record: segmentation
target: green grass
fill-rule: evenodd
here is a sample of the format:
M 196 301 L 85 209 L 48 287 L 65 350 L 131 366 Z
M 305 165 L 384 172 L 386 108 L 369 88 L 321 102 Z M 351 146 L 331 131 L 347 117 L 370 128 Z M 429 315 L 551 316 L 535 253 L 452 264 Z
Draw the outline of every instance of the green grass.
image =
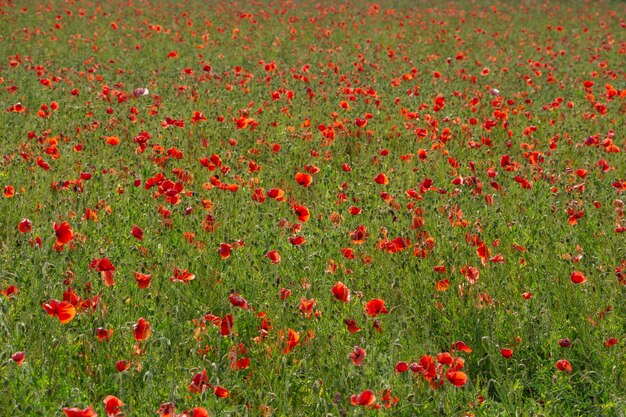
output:
M 102 401 L 108 394 L 120 398 L 126 416 L 155 415 L 162 403 L 175 403 L 177 415 L 199 406 L 213 415 L 246 415 L 623 416 L 626 408 L 624 326 L 626 289 L 615 273 L 625 256 L 621 191 L 612 184 L 626 179 L 623 132 L 626 109 L 623 38 L 626 10 L 623 2 L 522 4 L 488 2 L 432 4 L 400 1 L 372 6 L 332 1 L 315 4 L 280 2 L 209 4 L 193 0 L 180 4 L 129 5 L 115 0 L 99 6 L 79 0 L 72 3 L 0 3 L 0 185 L 8 194 L 0 199 L 0 289 L 19 288 L 16 296 L 0 296 L 0 408 L 10 416 L 62 416 L 64 408 L 91 406 L 101 417 L 107 415 Z M 464 359 L 467 382 L 458 388 L 446 379 L 447 365 L 439 365 L 436 390 L 418 372 L 395 373 L 396 364 L 446 352 Z M 78 314 L 65 325 L 41 308 L 52 299 L 62 300 L 69 287 L 88 307 L 73 299 Z M 145 183 L 159 174 L 184 187 L 176 205 Z M 229 397 L 220 399 L 211 388 L 198 395 L 187 390 L 195 374 L 206 369 L 210 385 L 228 389 Z M 106 256 L 115 267 L 113 286 L 108 286 L 90 263 Z M 74 238 L 58 251 L 53 224 L 68 221 Z M 257 189 L 283 189 L 286 201 L 253 201 Z M 351 396 L 371 389 L 380 408 L 351 405 Z M 205 316 L 234 316 L 232 332 L 225 336 Z M 363 310 L 370 299 L 382 299 L 390 313 L 371 318 Z M 153 330 L 148 340 L 135 341 L 132 328 L 142 316 Z M 310 187 L 299 186 L 293 176 L 313 165 L 319 168 Z M 352 291 L 349 303 L 337 301 L 330 290 L 340 280 Z M 411 241 L 407 249 L 390 254 L 382 244 L 398 237 Z M 368 352 L 362 366 L 355 366 L 348 357 L 357 345 Z M 301 223 L 292 209 L 296 202 L 310 209 L 311 219 Z M 176 268 L 196 275 L 189 283 L 170 282 Z M 232 369 L 232 351 L 251 360 L 247 369 Z M 369 233 L 363 244 L 354 244 L 350 234 L 362 224 Z M 150 288 L 138 289 L 133 272 L 151 274 Z M 460 271 L 468 265 L 479 268 L 479 279 L 471 284 Z M 251 307 L 244 310 L 228 301 L 231 291 L 241 295 Z M 300 342 L 285 354 L 289 328 L 299 333 Z M 316 300 L 310 318 L 300 310 L 301 299 Z M 199 161 L 214 155 L 222 161 L 212 172 Z M 151 136 L 143 153 L 134 139 L 143 131 Z M 109 341 L 98 341 L 97 328 L 114 329 Z M 491 252 L 483 264 L 476 250 L 482 241 Z M 220 243 L 234 246 L 229 259 L 220 258 Z M 237 119 L 251 117 L 257 125 L 237 129 Z M 588 281 L 574 285 L 569 276 L 580 270 Z M 383 396 L 387 388 L 398 401 L 387 409 Z M 361 332 L 349 334 L 345 319 L 355 320 Z M 571 362 L 571 374 L 556 368 L 559 359 Z M 282 261 L 273 265 L 265 254 L 278 250 Z M 28 218 L 33 230 L 21 233 L 17 223 Z M 144 230 L 143 241 L 131 236 L 133 224 Z M 454 350 L 456 341 L 466 342 L 472 353 Z M 10 357 L 21 350 L 26 354 L 21 367 Z M 373 182 L 380 172 L 389 177 L 387 186 Z M 437 291 L 436 282 L 448 278 L 448 291 Z M 166 126 L 166 118 L 184 121 L 184 127 Z M 208 120 L 193 124 L 194 111 L 202 112 Z M 301 247 L 289 243 L 298 234 L 307 240 Z M 119 360 L 130 361 L 126 372 L 115 370 Z M 433 108 L 438 94 L 446 100 L 442 110 Z M 238 191 L 221 190 L 219 184 L 239 184 Z M 146 87 L 150 94 L 135 98 L 134 89 Z M 567 221 L 573 213 L 584 211 L 574 226 Z M 354 260 L 341 255 L 344 248 L 353 248 Z M 513 356 L 506 360 L 499 349 L 512 348 Z M 116 147 L 105 142 L 111 135 L 121 139 Z M 611 168 L 604 173 L 597 164 L 602 158 Z M 36 164 L 38 156 L 51 167 L 46 171 Z M 362 214 L 351 216 L 349 206 L 361 207 Z M 281 289 L 291 289 L 291 297 L 281 300 Z M 334 138 L 324 138 L 323 129 L 334 129 Z M 567 349 L 558 344 L 564 337 L 573 341 Z M 500 163 L 507 154 L 515 170 Z M 609 348 L 604 343 L 611 337 L 620 342 Z M 419 191 L 427 177 L 433 188 Z M 369 114 L 366 127 L 354 123 Z M 505 263 L 488 261 L 500 253 Z M 262 169 L 249 172 L 252 160 Z M 19 102 L 24 112 L 9 111 Z M 267 334 L 259 332 L 265 316 Z M 37 115 L 47 105 L 48 117 Z

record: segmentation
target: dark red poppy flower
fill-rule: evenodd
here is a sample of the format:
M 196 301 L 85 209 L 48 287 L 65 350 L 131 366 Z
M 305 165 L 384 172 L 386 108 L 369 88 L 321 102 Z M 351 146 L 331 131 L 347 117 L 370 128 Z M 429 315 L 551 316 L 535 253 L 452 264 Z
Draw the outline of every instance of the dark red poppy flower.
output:
M 213 387 L 209 383 L 209 381 L 206 368 L 202 371 L 197 373 L 192 377 L 192 381 L 187 388 L 190 393 L 200 394 L 204 392 L 208 389 Z
M 21 366 L 23 363 L 25 359 L 25 352 L 21 351 L 17 352 L 16 352 L 11 355 L 11 360 L 12 360 L 18 365 L 16 366 Z
M 248 308 L 248 304 L 246 300 L 241 296 L 233 291 L 232 290 L 229 296 L 229 300 L 232 305 L 238 307 L 240 307 L 244 310 Z
M 138 239 L 139 240 L 143 240 L 143 230 L 138 227 L 137 225 L 133 225 L 131 232 L 131 235 Z

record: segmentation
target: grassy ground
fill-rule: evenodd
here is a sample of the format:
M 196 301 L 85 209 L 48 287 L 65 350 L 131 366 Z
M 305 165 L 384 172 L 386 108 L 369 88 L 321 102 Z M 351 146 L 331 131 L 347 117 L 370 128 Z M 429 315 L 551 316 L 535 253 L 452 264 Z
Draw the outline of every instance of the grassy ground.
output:
M 621 2 L 479 3 L 382 2 L 378 4 L 273 2 L 208 4 L 193 0 L 175 4 L 110 1 L 102 4 L 76 2 L 0 2 L 0 188 L 0 387 L 0 410 L 8 416 L 204 415 L 447 415 L 624 416 L 626 405 L 624 333 L 626 268 L 622 193 L 626 188 L 626 169 L 623 160 L 626 101 L 626 6 Z

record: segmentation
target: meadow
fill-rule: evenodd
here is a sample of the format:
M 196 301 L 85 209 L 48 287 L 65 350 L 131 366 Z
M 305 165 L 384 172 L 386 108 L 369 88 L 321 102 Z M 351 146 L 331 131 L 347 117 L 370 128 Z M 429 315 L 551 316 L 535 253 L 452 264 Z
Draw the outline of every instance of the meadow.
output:
M 491 1 L 455 2 L 401 1 L 370 3 L 331 1 L 152 2 L 132 0 L 0 1 L 0 415 L 72 417 L 337 416 L 626 416 L 626 223 L 623 193 L 626 189 L 626 2 Z

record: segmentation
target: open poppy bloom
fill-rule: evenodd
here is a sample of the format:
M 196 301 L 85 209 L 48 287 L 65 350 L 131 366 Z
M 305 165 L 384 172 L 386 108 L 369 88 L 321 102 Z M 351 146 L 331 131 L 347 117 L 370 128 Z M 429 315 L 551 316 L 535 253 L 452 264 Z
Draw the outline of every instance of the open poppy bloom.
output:
M 248 304 L 246 300 L 241 296 L 233 291 L 232 290 L 229 296 L 229 300 L 232 305 L 238 307 L 240 307 L 244 310 L 248 308 Z
M 28 219 L 22 219 L 18 224 L 18 230 L 22 233 L 26 233 L 31 231 L 32 229 L 32 222 Z
M 295 214 L 301 222 L 306 222 L 310 219 L 310 214 L 309 210 L 305 207 L 301 205 L 297 205 L 295 206 L 294 207 L 294 212 Z
M 312 183 L 312 176 L 308 174 L 299 172 L 295 174 L 295 179 L 298 184 L 303 186 L 305 187 L 309 187 Z
M 457 350 L 462 351 L 467 353 L 471 353 L 472 351 L 473 350 L 462 341 L 457 341 L 456 343 L 455 341 L 454 348 Z
M 101 276 L 104 282 L 107 287 L 114 285 L 114 281 L 113 276 L 115 269 L 114 265 L 110 261 L 107 257 L 94 259 L 90 265 L 90 269 L 93 269 L 101 273 Z
M 63 408 L 63 411 L 67 417 L 97 417 L 97 414 L 94 409 L 90 406 L 88 407 L 83 409 L 75 408 L 77 407 L 71 408 Z
M 464 385 L 467 381 L 467 376 L 464 372 L 458 371 L 453 370 L 455 369 L 449 369 L 446 373 L 446 379 L 451 383 L 457 387 L 460 387 Z
M 268 252 L 267 252 L 265 256 L 266 257 L 270 260 L 272 264 L 276 264 L 280 262 L 281 261 L 281 257 L 277 250 L 272 250 Z
M 366 357 L 366 350 L 358 346 L 354 346 L 354 351 L 349 354 L 349 358 L 353 361 L 354 365 L 359 366 L 361 366 L 365 357 Z
M 140 341 L 145 340 L 149 338 L 151 334 L 151 330 L 149 322 L 144 318 L 140 318 L 137 323 L 133 325 L 133 332 L 135 340 Z
M 376 401 L 376 397 L 374 393 L 370 390 L 365 390 L 360 393 L 351 396 L 350 400 L 352 405 L 359 406 L 367 406 L 365 407 L 372 406 Z
M 190 283 L 188 282 L 194 279 L 195 279 L 195 275 L 192 274 L 185 269 L 186 270 L 180 270 L 176 268 L 175 267 L 174 272 L 172 277 L 170 277 L 170 282 L 177 282 Z
M 65 324 L 70 322 L 74 318 L 76 314 L 76 310 L 74 306 L 70 303 L 66 301 L 60 301 L 52 299 L 47 303 L 43 304 L 43 308 L 49 315 L 57 317 L 61 324 Z
M 138 227 L 137 225 L 133 225 L 132 229 L 131 230 L 131 235 L 138 239 L 139 240 L 143 240 L 143 230 Z
M 288 330 L 288 334 L 285 348 L 283 349 L 283 353 L 286 354 L 289 352 L 300 343 L 300 333 L 290 328 Z
M 346 285 L 341 282 L 337 282 L 332 288 L 331 290 L 336 299 L 346 303 L 350 301 L 350 290 Z
M 570 276 L 571 281 L 576 284 L 586 283 L 587 279 L 583 273 L 579 271 L 574 271 Z
M 107 414 L 107 417 L 115 417 L 120 415 L 120 409 L 124 404 L 120 399 L 112 395 L 107 395 L 103 401 L 105 405 L 105 410 Z
M 564 359 L 560 359 L 562 360 L 558 360 L 556 364 L 556 368 L 562 371 L 569 373 L 571 373 L 573 369 L 572 368 L 571 364 L 568 360 Z
M 149 274 L 145 274 L 137 272 L 134 272 L 134 276 L 136 280 L 137 284 L 139 288 L 144 289 L 149 288 L 151 283 L 151 275 Z
M 389 184 L 389 180 L 386 174 L 382 173 L 380 173 L 374 178 L 374 182 L 381 185 L 385 185 Z
M 193 376 L 192 381 L 188 387 L 188 391 L 192 393 L 199 394 L 203 393 L 203 392 L 212 387 L 209 383 L 209 381 L 206 368 L 202 371 L 197 373 Z
M 53 226 L 55 233 L 57 241 L 57 245 L 61 246 L 68 243 L 73 239 L 74 235 L 72 230 L 68 222 L 63 222 L 59 225 L 56 221 Z
M 383 300 L 379 299 L 372 299 L 366 303 L 364 310 L 366 314 L 374 318 L 379 314 L 386 314 L 389 312 L 386 308 Z

